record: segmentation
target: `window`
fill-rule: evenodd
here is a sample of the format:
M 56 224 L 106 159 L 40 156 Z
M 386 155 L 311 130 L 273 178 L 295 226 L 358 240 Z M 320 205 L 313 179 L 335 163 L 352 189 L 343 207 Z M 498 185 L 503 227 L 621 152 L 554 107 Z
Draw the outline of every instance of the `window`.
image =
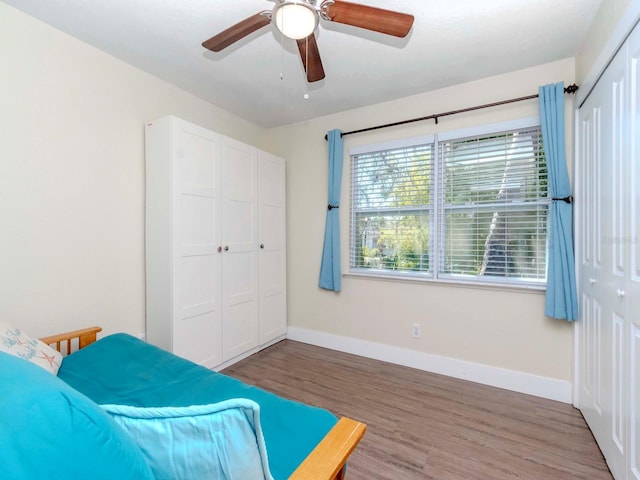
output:
M 547 191 L 547 172 L 540 127 L 534 126 L 471 135 L 441 134 L 425 140 L 421 143 L 395 146 L 352 153 L 352 214 L 350 260 L 350 272 L 478 282 L 543 285 L 546 281 L 547 216 L 549 202 Z

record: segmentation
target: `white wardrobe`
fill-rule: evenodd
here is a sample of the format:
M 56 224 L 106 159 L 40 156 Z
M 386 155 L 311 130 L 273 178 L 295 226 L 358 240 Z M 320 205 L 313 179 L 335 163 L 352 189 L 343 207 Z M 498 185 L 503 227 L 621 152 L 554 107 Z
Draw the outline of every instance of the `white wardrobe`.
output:
M 577 111 L 576 213 L 577 264 L 581 315 L 578 323 L 577 402 L 595 437 L 615 478 L 619 480 L 640 479 L 640 157 L 640 29 L 636 27 Z
M 285 229 L 285 176 L 283 160 L 263 151 L 172 116 L 168 116 L 147 123 L 145 130 L 146 178 L 146 341 L 210 368 L 223 367 L 283 338 L 286 330 Z

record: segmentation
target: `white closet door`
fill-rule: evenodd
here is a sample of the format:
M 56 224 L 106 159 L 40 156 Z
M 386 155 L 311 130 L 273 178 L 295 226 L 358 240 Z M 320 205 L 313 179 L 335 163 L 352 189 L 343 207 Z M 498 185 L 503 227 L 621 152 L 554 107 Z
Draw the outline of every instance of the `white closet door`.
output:
M 602 124 L 610 109 L 606 102 L 605 87 L 603 83 L 599 83 L 580 110 L 579 115 L 579 150 L 580 160 L 576 168 L 577 177 L 576 200 L 578 215 L 579 255 L 578 262 L 580 274 L 579 280 L 580 288 L 580 364 L 580 408 L 596 437 L 606 437 L 609 425 L 604 417 L 604 408 L 602 395 L 605 378 L 602 352 L 603 336 L 602 300 L 603 296 L 603 220 L 603 187 L 609 184 L 603 176 L 603 172 L 610 172 L 603 163 Z
M 628 479 L 640 480 L 640 29 L 636 28 L 628 40 L 628 66 L 630 109 L 628 118 L 630 122 L 630 143 L 629 154 L 630 168 L 628 173 L 629 205 L 629 225 L 627 236 L 628 257 L 630 265 L 625 294 L 629 316 L 629 322 L 627 336 L 629 340 L 628 347 L 629 357 L 627 363 L 630 367 L 629 376 L 629 400 L 630 410 L 628 418 L 629 428 L 628 455 L 629 459 Z
M 607 244 L 607 254 L 605 258 L 605 272 L 602 302 L 604 319 L 603 342 L 603 356 L 605 360 L 605 377 L 610 377 L 610 383 L 606 382 L 603 396 L 607 397 L 605 414 L 610 423 L 610 430 L 607 445 L 608 454 L 607 461 L 612 471 L 620 474 L 625 471 L 626 439 L 628 424 L 626 415 L 626 376 L 627 372 L 625 334 L 627 319 L 627 303 L 622 293 L 629 267 L 626 241 L 628 226 L 629 193 L 626 178 L 628 163 L 627 143 L 628 139 L 626 57 L 626 49 L 623 48 L 613 61 L 603 79 L 612 102 L 611 115 L 608 119 L 607 126 L 611 136 L 610 144 L 603 143 L 603 149 L 607 154 L 603 159 L 611 173 L 602 180 L 607 182 L 605 200 L 603 204 L 607 228 L 604 233 L 604 240 Z
M 220 256 L 217 250 L 220 240 L 219 215 L 220 210 L 218 189 L 220 172 L 218 157 L 218 136 L 188 123 L 173 118 L 172 143 L 174 149 L 173 208 L 176 213 L 173 226 L 174 294 L 173 352 L 188 359 L 206 366 L 214 366 L 221 362 L 221 306 L 219 281 L 220 275 Z
M 639 211 L 640 195 L 638 188 L 640 154 L 639 141 L 640 88 L 639 84 L 640 34 L 640 29 L 632 34 L 610 64 L 579 112 L 579 157 L 577 169 L 579 211 L 577 229 L 579 236 L 579 260 L 581 295 L 580 347 L 579 364 L 580 378 L 579 405 L 616 479 L 640 479 L 640 449 L 639 445 L 640 415 L 640 278 Z
M 257 151 L 254 147 L 223 137 L 221 144 L 222 182 L 222 270 L 223 324 L 222 328 L 223 346 L 223 362 L 258 346 L 258 320 L 257 233 Z
M 285 167 L 284 160 L 265 152 L 260 151 L 258 155 L 258 167 L 259 217 L 258 240 L 260 245 L 259 256 L 260 316 L 260 344 L 262 345 L 274 340 L 286 333 L 286 274 L 285 241 L 286 237 L 285 222 Z

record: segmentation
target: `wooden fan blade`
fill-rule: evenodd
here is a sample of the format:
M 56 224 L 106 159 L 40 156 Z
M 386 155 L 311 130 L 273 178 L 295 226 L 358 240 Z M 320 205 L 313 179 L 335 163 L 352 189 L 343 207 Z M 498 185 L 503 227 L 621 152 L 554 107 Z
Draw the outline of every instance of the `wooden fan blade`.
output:
M 247 18 L 216 35 L 202 43 L 203 47 L 215 52 L 218 52 L 265 26 L 271 22 L 271 17 L 261 12 Z
M 411 29 L 414 19 L 413 15 L 378 8 L 339 0 L 335 0 L 335 2 L 328 5 L 326 12 L 329 18 L 335 22 L 358 27 L 398 37 L 405 37 Z
M 304 68 L 307 75 L 307 81 L 310 83 L 321 80 L 326 77 L 323 67 L 314 32 L 306 38 L 297 40 L 297 44 Z

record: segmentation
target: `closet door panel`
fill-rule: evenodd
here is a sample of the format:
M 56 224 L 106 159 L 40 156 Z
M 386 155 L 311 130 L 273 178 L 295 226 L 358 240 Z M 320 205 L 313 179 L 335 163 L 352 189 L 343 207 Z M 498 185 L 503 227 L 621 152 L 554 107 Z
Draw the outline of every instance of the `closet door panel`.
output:
M 603 389 L 604 415 L 607 420 L 606 441 L 600 444 L 611 471 L 620 478 L 625 471 L 627 425 L 625 404 L 627 387 L 626 376 L 626 345 L 623 334 L 625 328 L 627 312 L 623 289 L 628 267 L 625 239 L 628 223 L 627 215 L 628 193 L 624 183 L 627 153 L 628 125 L 626 59 L 626 51 L 624 47 L 615 57 L 601 80 L 608 90 L 608 101 L 607 116 L 603 115 L 603 122 L 607 127 L 607 133 L 603 134 L 602 183 L 605 189 L 603 197 L 603 221 L 604 231 L 603 257 L 604 271 L 602 295 L 603 319 L 603 336 L 601 345 L 603 364 Z
M 212 255 L 186 255 L 181 258 L 179 285 L 177 293 L 181 299 L 181 307 L 180 318 L 187 318 L 192 315 L 214 310 L 218 302 L 216 298 L 215 291 L 219 287 L 215 267 L 215 261 Z
M 612 398 L 611 413 L 612 419 L 611 436 L 616 449 L 614 458 L 620 462 L 619 471 L 624 471 L 624 460 L 626 453 L 626 443 L 627 425 L 628 417 L 626 405 L 626 370 L 625 359 L 626 361 L 625 328 L 626 322 L 624 316 L 618 314 L 614 311 L 612 315 L 612 367 Z
M 228 138 L 223 138 L 221 147 L 222 181 L 222 278 L 223 316 L 222 314 L 223 361 L 229 360 L 258 346 L 258 311 L 257 240 L 257 150 L 253 147 Z
M 220 339 L 221 323 L 221 303 L 219 292 L 220 259 L 216 248 L 219 238 L 218 193 L 219 171 L 218 150 L 219 146 L 218 137 L 205 130 L 174 118 L 172 122 L 174 137 L 174 203 L 174 289 L 173 352 L 195 362 L 210 366 L 218 364 L 221 360 L 221 343 Z
M 179 161 L 180 173 L 181 179 L 184 185 L 195 185 L 205 187 L 215 191 L 217 186 L 218 170 L 217 156 L 218 143 L 212 140 L 212 135 L 208 132 L 203 132 L 192 128 L 184 122 L 175 119 L 174 124 L 177 131 L 177 138 L 174 145 L 175 151 L 175 156 Z
M 611 268 L 611 273 L 620 278 L 625 278 L 627 262 L 626 242 L 627 222 L 628 194 L 626 177 L 628 173 L 626 167 L 628 162 L 626 144 L 629 132 L 627 128 L 626 81 L 624 66 L 621 62 L 617 62 L 611 67 L 621 67 L 620 71 L 615 72 L 611 82 L 612 111 L 610 127 L 612 139 L 611 144 L 610 157 L 612 172 L 610 179 L 609 191 L 612 198 L 612 202 L 607 212 L 612 218 L 612 229 L 611 236 L 608 240 L 612 257 Z
M 603 166 L 602 162 L 604 147 L 608 142 L 603 138 L 607 132 L 602 130 L 602 118 L 609 113 L 609 108 L 604 101 L 607 97 L 604 84 L 600 83 L 580 110 L 580 162 L 578 170 L 578 182 L 577 201 L 579 210 L 580 254 L 579 258 L 582 305 L 580 328 L 581 356 L 580 406 L 585 417 L 594 431 L 598 431 L 606 438 L 608 423 L 605 417 L 602 393 L 605 379 L 603 372 L 606 368 L 603 362 L 603 324 L 601 299 L 603 295 L 603 241 L 606 235 L 603 229 L 603 197 L 602 192 Z
M 607 314 L 611 315 L 611 376 L 612 380 L 611 391 L 612 395 L 611 408 L 611 434 L 614 450 L 610 457 L 611 470 L 620 473 L 624 472 L 627 439 L 626 378 L 626 354 L 625 329 L 627 312 L 625 294 L 625 278 L 628 273 L 628 251 L 626 239 L 628 227 L 628 198 L 627 177 L 628 153 L 626 145 L 629 133 L 628 127 L 626 62 L 617 61 L 612 64 L 613 76 L 611 81 L 612 111 L 611 131 L 612 137 L 611 164 L 611 209 L 609 213 L 612 221 L 610 241 L 612 282 L 610 290 L 606 294 Z M 625 48 L 616 58 L 625 58 Z
M 580 164 L 578 178 L 581 203 L 578 216 L 581 253 L 579 259 L 581 294 L 583 301 L 580 330 L 581 366 L 580 407 L 612 471 L 617 478 L 624 478 L 628 428 L 627 403 L 627 381 L 625 327 L 627 320 L 626 302 L 620 290 L 628 270 L 628 255 L 621 240 L 626 235 L 628 206 L 627 192 L 620 183 L 624 176 L 628 137 L 627 120 L 627 104 L 626 51 L 622 50 L 614 59 L 580 110 Z
M 285 221 L 285 166 L 283 160 L 265 152 L 259 152 L 258 174 L 259 182 L 259 225 L 258 234 L 260 247 L 259 252 L 260 312 L 260 343 L 264 344 L 272 341 L 286 333 L 286 275 L 285 240 L 286 236 Z
M 584 198 L 584 208 L 578 216 L 579 247 L 583 250 L 579 261 L 583 321 L 580 330 L 580 406 L 615 478 L 640 480 L 640 270 L 639 212 L 640 126 L 640 30 L 636 29 L 614 57 L 579 113 L 582 119 L 589 118 L 591 106 L 600 102 L 602 128 L 599 135 L 601 155 L 599 171 L 595 168 L 583 146 L 587 140 L 584 129 L 579 130 L 580 155 L 577 168 L 579 189 L 595 188 L 601 184 L 600 203 L 601 220 L 602 258 L 601 278 L 597 277 L 594 258 L 597 236 L 590 235 L 597 230 L 597 218 L 587 219 L 589 211 L 595 208 L 597 200 Z M 598 341 L 593 340 L 598 330 L 602 333 Z M 591 382 L 599 376 L 602 381 Z M 598 301 L 601 308 L 598 316 Z M 599 326 L 596 317 L 601 319 Z
M 627 363 L 630 367 L 629 378 L 629 402 L 630 407 L 629 420 L 629 463 L 628 476 L 633 479 L 640 480 L 640 204 L 640 51 L 640 31 L 637 27 L 629 38 L 627 47 L 629 82 L 629 109 L 630 135 L 628 175 L 629 183 L 629 227 L 627 236 L 630 262 L 628 280 L 626 286 L 626 298 L 629 315 L 628 335 L 629 339 L 629 358 Z
M 630 361 L 631 369 L 630 376 L 631 380 L 630 385 L 630 403 L 631 409 L 629 417 L 630 422 L 629 463 L 629 478 L 636 480 L 640 480 L 640 364 L 640 328 L 636 321 L 631 325 L 630 346 Z
M 215 311 L 210 311 L 199 315 L 192 315 L 190 311 L 187 316 L 176 320 L 173 337 L 173 348 L 175 354 L 192 361 L 207 366 L 214 366 L 220 363 L 219 357 L 212 357 L 212 341 L 219 339 L 219 332 L 217 326 L 217 320 L 215 316 Z
M 592 96 L 579 111 L 579 143 L 578 148 L 581 161 L 576 165 L 576 173 L 578 177 L 576 188 L 576 206 L 578 237 L 578 263 L 580 275 L 578 280 L 581 287 L 580 357 L 580 371 L 579 388 L 580 406 L 586 418 L 593 417 L 601 412 L 593 412 L 597 406 L 596 394 L 599 390 L 599 376 L 596 371 L 598 364 L 596 342 L 596 326 L 595 322 L 593 292 L 596 281 L 601 278 L 601 262 L 596 261 L 594 242 L 596 236 L 594 231 L 599 223 L 597 213 L 600 207 L 599 189 L 594 188 L 592 181 L 594 171 L 599 165 L 597 161 L 601 153 L 596 142 L 600 136 L 600 109 L 599 98 Z

